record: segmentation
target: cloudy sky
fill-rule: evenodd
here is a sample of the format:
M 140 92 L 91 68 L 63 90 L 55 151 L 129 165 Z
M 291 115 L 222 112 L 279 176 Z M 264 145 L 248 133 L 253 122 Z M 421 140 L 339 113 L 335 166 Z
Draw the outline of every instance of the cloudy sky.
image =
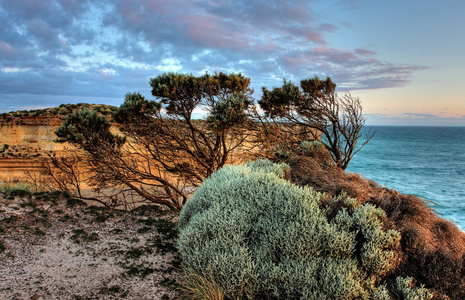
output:
M 82 102 L 120 105 L 126 92 L 138 91 L 150 98 L 149 78 L 170 71 L 200 75 L 206 72 L 241 72 L 250 78 L 258 98 L 262 86 L 271 87 L 281 85 L 283 78 L 299 83 L 301 79 L 316 76 L 330 76 L 338 85 L 339 93 L 347 91 L 361 98 L 368 124 L 401 125 L 465 125 L 465 1 L 451 0 L 397 0 L 383 1 L 361 0 L 237 0 L 39 0 L 0 0 L 0 112 L 57 106 L 63 103 L 77 103 Z

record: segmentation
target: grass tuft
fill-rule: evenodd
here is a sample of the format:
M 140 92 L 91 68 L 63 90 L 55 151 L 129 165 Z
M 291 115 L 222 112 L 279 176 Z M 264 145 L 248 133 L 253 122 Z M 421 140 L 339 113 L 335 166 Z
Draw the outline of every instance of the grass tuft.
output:
M 191 270 L 192 271 L 187 271 L 181 287 L 180 289 L 189 295 L 189 299 L 208 300 L 223 300 L 225 295 L 222 289 L 216 281 L 213 275 L 213 272 L 211 271 L 205 276 L 203 276 Z
M 23 182 L 19 182 L 15 183 L 7 182 L 0 181 L 0 193 L 7 194 L 5 195 L 22 196 L 30 196 L 34 193 L 40 192 L 43 190 L 42 189 L 35 185 L 29 183 Z

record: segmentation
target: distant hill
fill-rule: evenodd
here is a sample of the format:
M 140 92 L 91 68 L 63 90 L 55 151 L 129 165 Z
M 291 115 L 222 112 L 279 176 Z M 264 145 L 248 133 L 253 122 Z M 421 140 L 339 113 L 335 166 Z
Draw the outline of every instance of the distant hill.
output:
M 63 104 L 58 107 L 34 110 L 23 110 L 0 114 L 0 181 L 6 182 L 11 181 L 22 181 L 27 180 L 25 172 L 39 174 L 43 169 L 42 164 L 49 159 L 49 155 L 53 153 L 58 153 L 64 155 L 75 150 L 71 145 L 58 143 L 55 142 L 57 137 L 54 133 L 57 128 L 62 125 L 65 117 L 80 109 L 85 108 L 96 110 L 106 117 L 108 121 L 112 121 L 112 114 L 118 107 L 100 104 L 78 103 L 80 104 Z
M 95 110 L 99 112 L 110 120 L 112 114 L 118 107 L 102 104 L 97 104 L 79 103 L 77 104 L 62 104 L 57 107 L 33 110 L 23 110 L 0 114 L 0 126 L 7 125 L 61 125 L 65 117 L 75 111 L 84 108 Z

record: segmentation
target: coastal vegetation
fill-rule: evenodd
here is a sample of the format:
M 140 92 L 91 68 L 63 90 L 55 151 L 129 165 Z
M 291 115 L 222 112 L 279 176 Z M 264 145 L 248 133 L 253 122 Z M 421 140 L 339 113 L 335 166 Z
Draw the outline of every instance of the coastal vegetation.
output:
M 42 119 L 53 116 L 61 119 L 79 109 L 85 109 L 94 110 L 110 119 L 111 116 L 118 107 L 102 104 L 98 104 L 78 103 L 76 104 L 62 104 L 57 107 L 48 108 L 32 110 L 24 110 L 16 111 L 5 113 L 0 113 L 0 126 L 9 125 L 26 125 L 35 124 L 33 121 L 36 119 Z
M 323 81 L 317 77 L 301 81 L 302 91 L 292 84 L 285 81 L 284 86 L 269 91 L 264 87 L 262 98 L 258 102 L 263 113 L 255 106 L 249 79 L 240 74 L 229 74 L 219 73 L 197 76 L 173 73 L 167 73 L 151 79 L 152 94 L 160 101 L 148 100 L 139 93 L 127 93 L 123 104 L 112 114 L 113 119 L 121 125 L 119 129 L 122 135 L 112 132 L 109 121 L 96 110 L 79 109 L 66 117 L 62 125 L 56 132 L 59 141 L 70 143 L 82 151 L 71 160 L 53 156 L 49 174 L 61 189 L 83 198 L 79 181 L 87 180 L 87 185 L 98 191 L 111 189 L 116 192 L 94 200 L 109 205 L 122 195 L 118 191 L 123 190 L 132 197 L 136 195 L 154 203 L 162 204 L 178 210 L 185 204 L 192 191 L 214 172 L 227 164 L 239 164 L 254 158 L 288 157 L 302 143 L 318 140 L 332 155 L 335 164 L 344 170 L 352 158 L 374 135 L 367 133 L 367 140 L 360 146 L 356 145 L 365 121 L 359 99 L 347 94 L 339 98 L 335 92 L 335 85 L 329 77 Z M 205 112 L 203 119 L 195 118 L 194 112 Z M 59 174 L 53 172 L 54 168 L 60 170 Z
M 316 77 L 305 79 L 300 82 L 300 89 L 292 83 L 285 80 L 282 87 L 276 87 L 269 91 L 265 86 L 262 90 L 263 94 L 259 103 L 265 114 L 274 121 L 301 127 L 300 135 L 309 135 L 312 140 L 320 140 L 330 153 L 336 165 L 342 169 L 346 169 L 353 156 L 365 146 L 374 135 L 374 132 L 368 131 L 366 139 L 362 144 L 358 144 L 359 139 L 362 135 L 362 129 L 366 120 L 362 113 L 362 107 L 359 99 L 346 92 L 341 98 L 335 93 L 336 85 L 328 76 L 325 81 Z
M 128 93 L 121 107 L 102 112 L 88 107 L 75 107 L 64 115 L 62 126 L 56 131 L 59 141 L 73 145 L 78 150 L 67 156 L 52 155 L 42 179 L 48 182 L 48 188 L 61 190 L 56 194 L 0 184 L 6 200 L 29 199 L 2 212 L 0 244 L 0 255 L 11 253 L 11 232 L 21 229 L 38 239 L 48 238 L 48 225 L 56 224 L 47 212 L 49 203 L 60 223 L 75 224 L 65 236 L 73 245 L 95 247 L 97 242 L 108 243 L 104 253 L 112 254 L 128 278 L 136 276 L 143 281 L 159 272 L 170 274 L 182 268 L 183 274 L 177 273 L 177 285 L 169 275 L 162 279 L 180 288 L 186 298 L 195 299 L 460 299 L 465 297 L 465 234 L 452 223 L 437 216 L 424 200 L 382 187 L 375 182 L 344 171 L 355 153 L 370 141 L 374 133 L 369 132 L 362 143 L 358 144 L 365 121 L 359 99 L 346 94 L 339 98 L 330 77 L 323 81 L 316 77 L 301 81 L 300 88 L 289 82 L 271 90 L 265 89 L 256 109 L 249 79 L 240 74 L 208 73 L 202 76 L 168 73 L 151 79 L 152 94 L 159 101 L 149 100 L 138 93 Z M 117 250 L 100 232 L 119 236 L 127 227 L 114 225 L 120 219 L 130 224 L 130 241 Z M 121 285 L 109 284 L 100 290 L 124 298 L 132 293 Z M 169 267 L 162 268 L 149 263 L 149 258 L 160 255 L 173 257 Z M 131 212 L 120 211 L 122 202 L 135 197 L 153 205 L 137 207 L 140 203 L 124 207 Z M 33 206 L 30 215 L 18 217 L 15 212 Z M 195 119 L 198 109 L 205 112 L 203 119 Z M 101 207 L 88 207 L 89 200 L 95 200 Z M 92 188 L 94 195 L 84 194 L 84 186 Z M 14 146 L 5 144 L 1 149 L 7 153 Z
M 181 209 L 186 202 L 191 190 L 197 187 L 216 170 L 233 161 L 239 163 L 255 145 L 246 142 L 253 132 L 250 128 L 251 124 L 248 111 L 252 106 L 250 79 L 238 74 L 208 74 L 198 77 L 188 75 L 169 73 L 151 79 L 152 94 L 161 101 L 148 100 L 138 93 L 128 93 L 123 104 L 113 114 L 114 119 L 121 125 L 120 130 L 123 136 L 110 132 L 110 123 L 96 111 L 78 110 L 64 120 L 63 126 L 56 131 L 60 141 L 71 143 L 82 150 L 82 155 L 74 160 L 91 175 L 87 177 L 89 185 L 96 189 L 105 189 L 114 188 L 135 194 L 149 201 L 165 205 L 174 209 Z M 71 182 L 60 186 L 78 195 L 77 185 L 73 180 L 76 169 L 63 159 L 55 158 L 53 162 L 55 167 L 61 170 L 63 175 L 69 177 L 55 178 L 57 182 Z M 195 120 L 194 110 L 206 111 L 209 115 L 203 120 Z M 234 150 L 241 148 L 240 156 L 233 158 Z
M 379 287 L 380 280 L 396 263 L 395 249 L 399 247 L 400 233 L 391 229 L 384 231 L 381 219 L 385 217 L 385 212 L 371 204 L 357 205 L 357 200 L 341 195 L 330 199 L 327 195 L 315 192 L 309 187 L 298 187 L 283 178 L 290 168 L 284 164 L 274 164 L 267 160 L 261 160 L 242 166 L 232 166 L 223 168 L 208 178 L 182 210 L 178 224 L 179 228 L 178 248 L 189 277 L 193 274 L 208 278 L 208 272 L 212 272 L 215 280 L 229 298 L 282 299 L 388 299 L 387 290 Z M 342 208 L 336 212 L 325 209 L 323 203 L 329 203 Z
M 341 242 L 342 238 L 318 239 L 318 230 L 305 234 L 307 227 L 290 227 L 299 232 L 292 236 L 293 230 L 285 231 L 290 237 L 279 235 L 286 227 L 301 221 L 300 217 L 316 217 L 320 215 L 304 213 L 309 207 L 301 208 L 299 216 L 290 217 L 286 214 L 298 208 L 285 206 L 281 202 L 298 195 L 296 191 L 290 196 L 283 195 L 294 189 L 308 188 L 304 198 L 318 207 L 323 216 L 316 224 L 336 224 L 342 216 L 350 217 L 356 208 L 371 207 L 376 209 L 381 232 L 400 235 L 399 242 L 383 250 L 392 256 L 383 273 L 370 277 L 376 289 L 368 288 L 371 299 L 459 299 L 465 296 L 465 235 L 456 225 L 437 216 L 424 200 L 411 195 L 403 195 L 394 190 L 381 187 L 375 182 L 361 178 L 358 174 L 346 173 L 335 165 L 329 152 L 323 147 L 316 147 L 312 150 L 277 160 L 280 164 L 275 166 L 258 162 L 234 167 L 223 168 L 206 181 L 207 185 L 198 189 L 191 200 L 198 205 L 186 204 L 186 210 L 181 211 L 180 229 L 178 244 L 183 261 L 186 265 L 185 270 L 190 291 L 195 294 L 199 291 L 220 291 L 224 299 L 235 298 L 227 295 L 248 292 L 237 285 L 232 288 L 229 282 L 221 282 L 227 278 L 248 278 L 240 272 L 253 271 L 256 264 L 247 264 L 237 268 L 230 267 L 231 275 L 219 267 L 222 256 L 242 256 L 241 260 L 231 259 L 228 264 L 241 264 L 253 258 L 259 246 L 252 247 L 256 238 L 263 235 L 260 245 L 269 240 L 277 243 L 265 249 L 278 252 L 281 259 L 286 252 L 296 256 L 303 251 L 308 251 L 321 242 L 326 250 Z M 355 230 L 355 249 L 362 246 L 368 240 L 364 235 L 367 231 L 345 222 L 343 228 L 333 233 Z M 278 271 L 283 262 L 275 260 L 276 255 L 270 255 L 259 261 L 270 264 Z M 329 284 L 321 284 L 313 292 L 328 295 L 336 290 Z M 304 244 L 308 247 L 289 246 L 311 237 L 315 238 Z M 268 211 L 277 210 L 277 223 L 263 218 L 274 218 Z M 361 254 L 361 250 L 354 250 L 349 257 L 354 259 Z M 282 169 L 282 162 L 288 165 L 284 174 L 273 170 Z M 270 198 L 276 199 L 267 205 L 257 204 Z M 250 276 L 255 288 L 260 277 Z M 274 188 L 276 181 L 282 183 L 283 190 Z M 382 251 L 375 251 L 377 259 L 383 259 Z M 260 300 L 263 290 L 251 298 Z M 265 237 L 273 234 L 280 239 L 266 239 Z M 247 287 L 251 286 L 250 282 L 237 280 Z M 365 218 L 364 227 L 377 222 L 365 222 L 370 218 Z M 242 247 L 251 247 L 250 251 L 238 251 Z M 352 282 L 348 271 L 345 283 Z M 266 190 L 269 197 L 258 197 Z M 279 278 L 284 280 L 286 272 L 281 272 Z M 196 260 L 190 251 L 197 251 L 195 257 L 203 259 Z M 291 201 L 296 207 L 302 202 Z M 293 271 L 298 274 L 303 269 L 299 268 Z M 356 263 L 361 264 L 363 259 L 358 258 Z M 292 267 L 299 265 L 294 259 Z M 198 267 L 206 261 L 208 266 Z M 359 299 L 349 296 L 344 299 Z M 218 218 L 208 218 L 217 214 Z M 231 242 L 237 247 L 229 247 Z M 313 258 L 322 256 L 308 255 Z M 295 283 L 304 281 L 300 278 Z M 242 186 L 241 181 L 248 182 Z M 284 246 L 280 240 L 286 241 Z M 369 243 L 372 247 L 377 243 Z M 281 282 L 277 279 L 273 284 Z M 248 224 L 254 224 L 251 229 Z M 378 234 L 379 239 L 384 234 Z

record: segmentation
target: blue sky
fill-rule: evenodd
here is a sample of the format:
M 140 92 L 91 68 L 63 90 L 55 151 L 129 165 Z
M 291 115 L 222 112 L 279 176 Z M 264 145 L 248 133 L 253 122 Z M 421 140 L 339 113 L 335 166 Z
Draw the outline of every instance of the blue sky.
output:
M 170 71 L 200 75 L 207 71 L 240 72 L 251 78 L 256 97 L 260 96 L 261 86 L 271 87 L 280 85 L 284 78 L 295 82 L 317 75 L 321 77 L 329 76 L 337 83 L 340 94 L 347 91 L 361 98 L 368 125 L 465 125 L 465 55 L 465 2 L 448 0 L 438 1 L 422 0 L 401 1 L 335 0 L 308 1 L 244 0 L 239 1 L 203 0 L 117 0 L 109 1 L 71 0 L 0 0 L 0 112 L 56 106 L 63 103 L 87 102 L 120 105 L 126 92 L 138 91 L 150 98 L 149 78 Z

